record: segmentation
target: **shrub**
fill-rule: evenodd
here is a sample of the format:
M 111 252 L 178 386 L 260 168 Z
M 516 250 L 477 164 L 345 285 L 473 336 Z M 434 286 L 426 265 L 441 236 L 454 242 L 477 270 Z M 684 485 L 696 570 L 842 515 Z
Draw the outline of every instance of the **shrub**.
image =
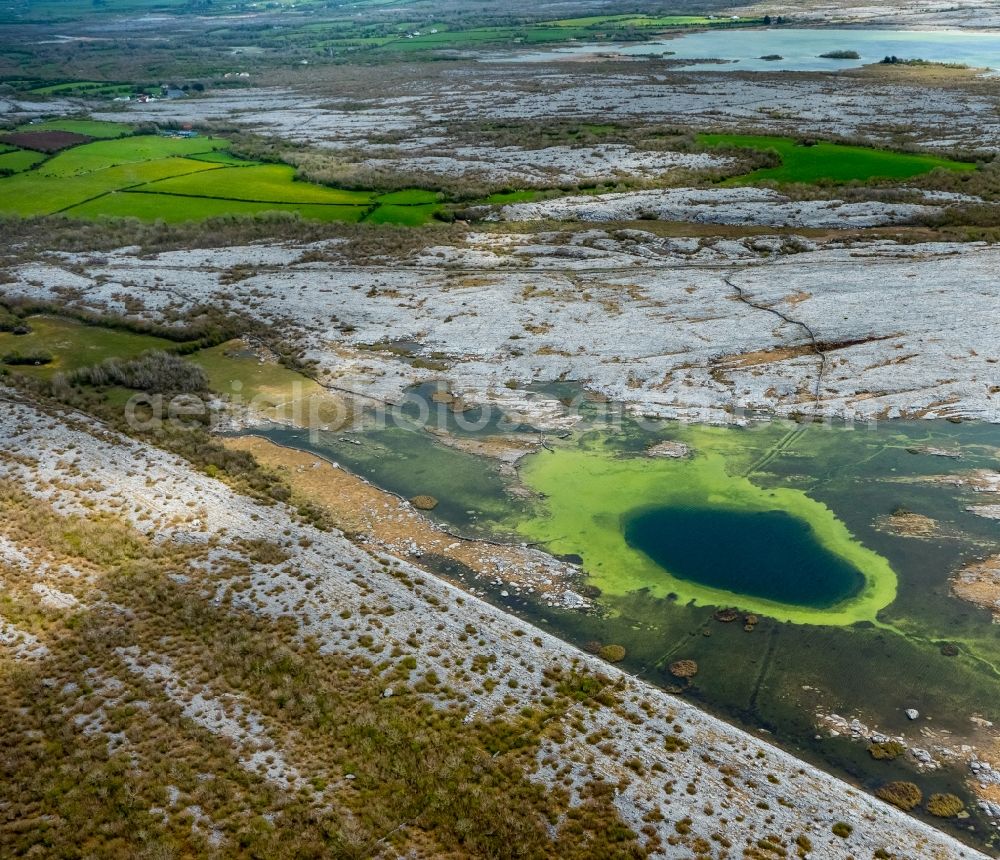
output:
M 783 162 L 782 156 L 778 150 L 772 147 L 760 150 L 760 156 L 758 160 L 762 162 L 763 168 L 773 168 L 780 167 Z
M 900 781 L 888 782 L 876 791 L 876 795 L 881 799 L 894 805 L 903 810 L 910 810 L 920 804 L 923 798 L 920 788 L 912 782 Z
M 944 793 L 935 793 L 930 796 L 927 803 L 927 811 L 932 815 L 943 818 L 951 818 L 956 816 L 964 810 L 964 802 L 956 795 Z
M 685 752 L 689 747 L 689 743 L 676 735 L 667 735 L 664 740 L 665 749 L 668 754 L 672 754 L 678 752 Z
M 247 556 L 256 563 L 267 565 L 278 565 L 288 560 L 291 556 L 287 551 L 273 542 L 262 539 L 250 539 L 243 542 L 243 548 Z
M 31 329 L 22 319 L 5 308 L 0 305 L 0 331 L 19 333 L 28 333 Z
M 845 822 L 838 822 L 832 826 L 832 832 L 837 836 L 844 839 L 848 838 L 853 831 L 853 827 Z
M 138 358 L 126 361 L 110 358 L 92 367 L 79 370 L 71 376 L 71 382 L 91 384 L 97 386 L 120 385 L 128 388 L 158 393 L 195 393 L 208 389 L 208 379 L 203 369 L 173 354 L 161 351 L 148 351 Z
M 4 364 L 15 366 L 31 365 L 36 366 L 49 364 L 54 358 L 50 352 L 43 350 L 37 350 L 23 353 L 16 350 L 4 355 L 2 360 Z

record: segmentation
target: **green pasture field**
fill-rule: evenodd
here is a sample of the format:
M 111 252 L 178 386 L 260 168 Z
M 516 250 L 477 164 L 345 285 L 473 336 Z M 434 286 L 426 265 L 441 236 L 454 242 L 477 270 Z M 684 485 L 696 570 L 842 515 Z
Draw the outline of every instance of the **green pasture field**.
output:
M 11 369 L 15 372 L 42 377 L 49 377 L 57 373 L 66 373 L 96 364 L 108 358 L 133 358 L 145 351 L 154 349 L 167 350 L 177 349 L 178 344 L 171 340 L 128 331 L 88 325 L 69 319 L 45 316 L 33 316 L 26 319 L 32 331 L 24 336 L 0 331 L 0 357 L 15 352 L 27 354 L 45 351 L 53 356 L 53 361 L 45 365 L 19 365 Z
M 566 27 L 653 27 L 694 26 L 710 26 L 722 23 L 730 24 L 735 23 L 729 18 L 710 18 L 706 16 L 690 15 L 668 15 L 664 16 L 630 15 L 617 15 L 581 17 L 548 22 L 551 26 Z M 740 21 L 750 21 L 750 18 L 741 18 Z
M 16 130 L 21 131 L 65 131 L 80 134 L 99 139 L 108 139 L 120 137 L 129 134 L 133 131 L 133 126 L 127 124 L 83 119 L 55 119 L 23 125 Z
M 0 214 L 31 216 L 54 214 L 115 191 L 180 174 L 216 169 L 211 164 L 180 158 L 166 158 L 128 164 L 76 175 L 46 175 L 37 168 L 0 179 Z
M 421 28 L 419 36 L 403 36 L 382 45 L 390 50 L 411 51 L 442 47 L 457 47 L 507 43 L 517 40 L 526 44 L 558 42 L 572 39 L 583 40 L 591 39 L 605 32 L 621 30 L 649 30 L 650 34 L 675 28 L 737 26 L 756 23 L 761 19 L 743 18 L 735 21 L 730 18 L 709 18 L 705 16 L 670 15 L 666 16 L 626 15 L 584 17 L 532 23 L 516 26 L 490 26 L 466 29 L 455 29 L 439 25 Z M 428 29 L 437 29 L 438 33 L 431 33 Z
M 187 358 L 205 369 L 212 389 L 221 393 L 230 394 L 234 388 L 234 382 L 238 382 L 241 397 L 247 400 L 263 397 L 278 392 L 284 393 L 291 390 L 294 383 L 309 387 L 311 391 L 321 392 L 325 390 L 312 380 L 277 363 L 263 362 L 247 351 L 246 345 L 240 341 L 235 340 L 194 352 Z
M 483 202 L 488 205 L 503 205 L 511 203 L 528 202 L 536 200 L 540 196 L 541 192 L 534 189 L 523 189 L 509 191 L 499 192 L 489 195 Z
M 74 89 L 82 91 L 101 87 L 107 85 L 100 82 L 92 81 L 72 81 L 35 87 L 29 90 L 30 94 L 49 95 L 74 90 Z
M 126 164 L 138 164 L 170 157 L 204 153 L 228 147 L 228 141 L 216 138 L 174 138 L 151 135 L 144 135 L 118 139 L 97 141 L 74 147 L 56 154 L 37 169 L 39 174 L 49 176 L 71 176 L 89 173 Z
M 297 423 L 312 417 L 322 422 L 342 420 L 344 412 L 338 408 L 339 399 L 310 378 L 276 363 L 262 361 L 239 339 L 193 353 L 187 358 L 206 372 L 211 389 L 244 405 L 272 420 Z
M 185 197 L 163 194 L 117 192 L 81 204 L 65 211 L 67 216 L 88 219 L 107 217 L 132 217 L 148 221 L 162 220 L 167 223 L 176 223 L 228 216 L 249 216 L 269 212 L 286 212 L 310 220 L 354 223 L 360 221 L 368 211 L 368 207 L 351 205 L 307 204 L 256 202 L 203 197 Z
M 263 362 L 238 339 L 188 354 L 184 357 L 206 371 L 211 389 L 253 408 L 271 420 L 285 420 L 311 416 L 326 421 L 344 417 L 338 408 L 338 400 L 313 380 L 277 363 Z M 176 351 L 181 344 L 176 341 L 127 330 L 86 324 L 74 319 L 45 315 L 33 315 L 26 320 L 32 331 L 24 336 L 0 331 L 0 358 L 14 352 L 23 355 L 50 354 L 53 360 L 45 365 L 13 364 L 5 367 L 6 372 L 48 379 L 59 373 L 68 374 L 112 358 L 130 360 L 149 350 Z M 102 396 L 107 403 L 122 407 L 136 394 L 134 390 L 118 386 L 102 388 Z
M 317 48 L 342 48 L 346 49 L 361 48 L 374 48 L 381 47 L 396 40 L 397 37 L 391 36 L 360 36 L 358 37 L 348 37 L 338 38 L 311 43 Z
M 406 51 L 424 50 L 440 47 L 473 47 L 478 45 L 505 44 L 518 40 L 525 44 L 557 42 L 573 39 L 585 39 L 596 35 L 592 29 L 582 27 L 570 28 L 538 24 L 515 27 L 486 27 L 463 30 L 444 30 L 434 34 L 424 32 L 412 38 L 403 37 L 385 44 L 384 48 L 391 50 Z
M 432 220 L 442 204 L 438 193 L 425 189 L 411 188 L 383 193 L 335 188 L 298 180 L 293 166 L 242 161 L 228 151 L 229 141 L 211 137 L 178 138 L 155 135 L 112 137 L 132 130 L 128 125 L 75 119 L 34 124 L 31 128 L 75 131 L 104 137 L 49 156 L 8 147 L 0 155 L 0 167 L 18 172 L 0 178 L 0 215 L 36 216 L 60 213 L 79 218 L 127 217 L 176 223 L 230 215 L 241 216 L 283 211 L 313 220 L 418 226 Z M 903 180 L 940 168 L 972 171 L 974 164 L 953 161 L 933 155 L 913 154 L 823 142 L 804 147 L 791 138 L 730 134 L 700 134 L 697 140 L 707 147 L 734 147 L 776 151 L 782 164 L 728 180 L 736 185 L 764 181 L 817 183 L 892 179 Z M 544 192 L 523 188 L 489 196 L 483 203 L 498 204 L 534 199 Z
M 4 152 L 0 152 L 0 171 L 11 170 L 15 172 L 19 172 L 30 169 L 42 161 L 47 157 L 42 153 L 26 150 L 21 150 L 13 149 Z
M 438 202 L 438 196 L 436 192 L 422 189 L 406 189 L 398 191 L 391 192 L 377 196 L 377 201 L 383 205 L 392 205 L 411 206 L 432 204 Z
M 370 223 L 379 224 L 385 224 L 389 223 L 407 226 L 419 226 L 432 220 L 439 207 L 436 203 L 431 204 L 413 205 L 380 205 L 372 211 L 365 220 Z
M 801 145 L 791 138 L 783 137 L 728 134 L 699 134 L 697 140 L 708 147 L 735 147 L 777 152 L 783 161 L 779 167 L 761 169 L 729 180 L 728 184 L 745 184 L 771 180 L 780 183 L 806 183 L 866 181 L 878 179 L 907 179 L 927 173 L 938 168 L 960 171 L 975 170 L 976 165 L 966 162 L 959 162 L 932 155 L 902 153 L 893 151 L 823 142 L 810 146 Z
M 234 155 L 230 151 L 223 149 L 210 152 L 196 153 L 187 157 L 195 160 L 233 166 L 247 166 L 253 163 Z
M 31 89 L 29 92 L 35 95 L 80 94 L 91 96 L 102 96 L 109 97 L 121 95 L 129 95 L 137 90 L 133 84 L 114 83 L 90 81 L 71 81 L 62 83 L 47 85 Z
M 136 190 L 161 193 L 257 202 L 334 204 L 339 205 L 370 205 L 374 199 L 371 192 L 342 190 L 295 180 L 295 169 L 289 165 L 268 164 L 242 167 L 224 167 L 216 169 L 205 175 L 184 176 L 160 181 L 143 186 Z

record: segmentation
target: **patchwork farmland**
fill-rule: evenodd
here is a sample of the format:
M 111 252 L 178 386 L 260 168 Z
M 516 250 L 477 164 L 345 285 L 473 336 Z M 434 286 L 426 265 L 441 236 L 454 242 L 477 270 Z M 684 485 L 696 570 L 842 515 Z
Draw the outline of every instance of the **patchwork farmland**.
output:
M 28 217 L 60 214 L 77 218 L 128 217 L 174 223 L 228 215 L 253 215 L 265 212 L 283 212 L 321 221 L 421 224 L 432 218 L 439 205 L 435 193 L 416 189 L 381 194 L 374 191 L 350 191 L 297 180 L 293 166 L 243 160 L 229 153 L 229 140 L 187 132 L 175 134 L 133 134 L 131 127 L 113 123 L 69 120 L 42 123 L 18 129 L 4 138 L 0 161 L 0 215 Z

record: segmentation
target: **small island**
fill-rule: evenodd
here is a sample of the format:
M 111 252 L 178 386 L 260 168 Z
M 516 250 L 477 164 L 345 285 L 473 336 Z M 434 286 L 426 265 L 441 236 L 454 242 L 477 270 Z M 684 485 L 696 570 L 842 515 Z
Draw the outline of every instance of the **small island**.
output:
M 857 60 L 861 58 L 859 52 L 852 50 L 834 50 L 821 54 L 819 58 L 846 60 Z

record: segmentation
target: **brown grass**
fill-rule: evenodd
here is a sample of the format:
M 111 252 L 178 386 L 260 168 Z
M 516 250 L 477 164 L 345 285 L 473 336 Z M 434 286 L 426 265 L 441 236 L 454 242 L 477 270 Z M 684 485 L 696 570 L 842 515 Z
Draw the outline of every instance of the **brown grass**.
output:
M 525 550 L 519 546 L 503 546 L 476 540 L 459 540 L 445 532 L 403 499 L 374 486 L 363 479 L 308 453 L 282 447 L 261 437 L 248 437 L 225 439 L 226 446 L 230 451 L 247 453 L 266 468 L 275 470 L 287 483 L 297 497 L 318 505 L 327 512 L 333 525 L 341 531 L 416 562 L 426 556 L 434 556 L 459 564 L 468 569 L 516 583 L 523 579 L 521 572 L 527 565 Z M 549 587 L 559 591 L 565 585 L 555 581 Z M 546 589 L 533 579 L 530 584 L 541 590 Z
M 64 563 L 96 567 L 95 604 L 36 625 L 51 653 L 36 664 L 13 660 L 0 651 L 0 803 L 7 825 L 0 827 L 0 856 L 21 856 L 41 844 L 52 857 L 176 857 L 361 858 L 415 854 L 439 857 L 531 858 L 640 857 L 646 855 L 613 810 L 610 792 L 586 791 L 583 804 L 569 811 L 567 794 L 529 781 L 539 741 L 548 723 L 583 698 L 615 705 L 602 680 L 551 669 L 546 692 L 512 719 L 464 721 L 461 707 L 434 707 L 428 697 L 407 690 L 417 661 L 403 652 L 375 667 L 365 652 L 320 651 L 319 643 L 302 639 L 292 618 L 270 620 L 237 608 L 230 600 L 207 600 L 220 587 L 237 590 L 247 576 L 249 559 L 232 558 L 213 567 L 204 565 L 210 546 L 155 544 L 113 517 L 92 520 L 58 515 L 45 503 L 27 497 L 8 482 L 0 482 L 0 514 L 4 532 Z M 302 791 L 284 791 L 244 767 L 233 744 L 184 717 L 177 696 L 125 667 L 120 648 L 134 649 L 139 664 L 167 661 L 188 691 L 199 690 L 217 703 L 232 695 L 263 719 L 277 751 L 308 780 Z M 3 610 L 26 624 L 37 610 L 8 601 Z M 245 549 L 274 560 L 274 548 L 256 544 Z M 382 696 L 386 684 L 396 687 L 397 695 Z M 214 832 L 221 841 L 214 849 L 208 838 Z
M 978 84 L 982 70 L 935 64 L 914 65 L 873 63 L 857 69 L 842 71 L 844 76 L 872 79 L 889 82 L 948 88 L 952 88 L 957 84 Z

